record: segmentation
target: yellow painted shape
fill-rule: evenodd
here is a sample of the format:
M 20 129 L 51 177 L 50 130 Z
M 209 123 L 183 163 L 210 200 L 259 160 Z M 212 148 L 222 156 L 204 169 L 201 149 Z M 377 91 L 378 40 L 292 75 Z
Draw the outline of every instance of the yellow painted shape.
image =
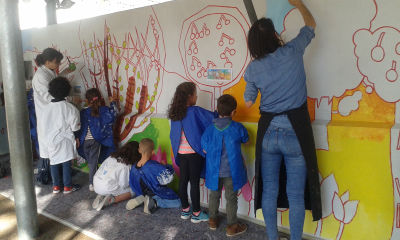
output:
M 359 200 L 357 212 L 352 222 L 346 225 L 341 239 L 345 240 L 360 239 L 376 240 L 389 239 L 391 235 L 394 210 L 393 205 L 393 189 L 390 164 L 390 128 L 351 127 L 347 126 L 328 126 L 329 138 L 329 151 L 317 151 L 319 169 L 323 178 L 325 178 L 333 173 L 339 187 L 339 194 L 340 196 L 348 190 L 350 194 L 350 200 Z M 329 239 L 336 239 L 340 224 L 332 215 L 323 220 L 322 237 Z M 314 234 L 317 226 L 316 222 L 312 222 L 311 212 L 307 211 L 304 229 L 304 232 Z M 289 226 L 289 212 L 283 213 L 283 226 Z M 361 139 L 357 136 L 360 132 L 364 132 L 364 139 Z M 262 217 L 262 214 L 258 213 L 258 218 Z
M 254 123 L 243 123 L 243 124 L 247 130 L 249 135 L 249 139 L 248 143 L 244 144 L 242 144 L 242 153 L 247 161 L 247 164 L 252 163 L 250 164 L 254 164 L 255 158 L 255 146 L 257 131 L 257 127 L 258 125 Z
M 241 78 L 239 82 L 237 84 L 230 88 L 224 91 L 224 94 L 229 94 L 235 97 L 236 100 L 238 104 L 237 108 L 237 112 L 234 118 L 235 121 L 248 122 L 258 122 L 259 116 L 260 95 L 259 97 L 258 95 L 256 102 L 251 108 L 247 108 L 245 105 L 244 96 L 244 92 L 246 84 L 244 78 Z
M 362 84 L 354 90 L 347 91 L 342 97 L 338 98 L 334 98 L 332 104 L 332 111 L 335 112 L 337 111 L 340 100 L 347 96 L 353 95 L 356 91 L 360 91 L 362 94 L 362 98 L 359 102 L 359 109 L 353 112 L 348 116 L 342 116 L 338 113 L 332 115 L 332 121 L 346 121 L 367 122 L 378 123 L 382 122 L 389 123 L 394 123 L 395 104 L 386 102 L 381 99 L 376 93 L 375 91 L 370 94 L 366 93 L 366 88 Z

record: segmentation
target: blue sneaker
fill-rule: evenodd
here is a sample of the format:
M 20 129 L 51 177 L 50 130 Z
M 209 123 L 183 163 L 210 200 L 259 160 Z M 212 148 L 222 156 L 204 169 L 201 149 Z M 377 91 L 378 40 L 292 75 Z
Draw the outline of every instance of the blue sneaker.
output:
M 191 217 L 192 213 L 191 209 L 190 208 L 189 211 L 185 211 L 181 210 L 181 219 L 187 220 L 188 219 Z
M 209 221 L 209 217 L 207 213 L 204 213 L 202 210 L 198 216 L 195 216 L 193 213 L 191 217 L 191 222 L 194 223 L 198 223 L 202 222 Z

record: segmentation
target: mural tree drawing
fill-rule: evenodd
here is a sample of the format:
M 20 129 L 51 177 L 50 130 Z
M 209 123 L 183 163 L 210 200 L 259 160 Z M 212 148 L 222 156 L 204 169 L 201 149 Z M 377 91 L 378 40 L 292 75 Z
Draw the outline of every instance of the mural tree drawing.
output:
M 129 140 L 133 134 L 144 130 L 146 126 L 150 123 L 150 116 L 157 111 L 157 103 L 162 90 L 162 81 L 164 74 L 164 70 L 161 66 L 165 64 L 166 56 L 162 30 L 155 13 L 153 9 L 149 8 L 146 27 L 140 31 L 136 26 L 133 32 L 125 33 L 123 39 L 118 40 L 115 34 L 113 34 L 106 21 L 104 25 L 104 37 L 98 37 L 95 32 L 92 39 L 80 39 L 84 62 L 88 69 L 88 73 L 82 72 L 81 75 L 86 88 L 95 87 L 102 90 L 106 96 L 119 100 L 118 105 L 121 112 L 118 118 L 116 126 L 117 139 L 123 143 Z

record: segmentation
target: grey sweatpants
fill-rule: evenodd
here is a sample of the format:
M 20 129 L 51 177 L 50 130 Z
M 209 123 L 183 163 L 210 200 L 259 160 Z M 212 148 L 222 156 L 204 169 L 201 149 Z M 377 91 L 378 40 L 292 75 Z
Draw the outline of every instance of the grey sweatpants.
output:
M 218 214 L 218 211 L 220 203 L 221 194 L 223 186 L 225 187 L 226 208 L 227 218 L 227 222 L 228 226 L 237 223 L 237 217 L 238 199 L 237 195 L 238 191 L 233 191 L 233 182 L 231 177 L 227 178 L 219 178 L 218 189 L 217 191 L 210 191 L 209 208 L 209 218 L 217 218 Z
M 88 163 L 89 171 L 89 183 L 93 185 L 93 178 L 97 170 L 98 164 L 99 155 L 101 146 L 101 144 L 97 142 L 97 141 L 93 139 L 88 139 L 90 140 L 85 140 L 83 148 L 86 159 Z

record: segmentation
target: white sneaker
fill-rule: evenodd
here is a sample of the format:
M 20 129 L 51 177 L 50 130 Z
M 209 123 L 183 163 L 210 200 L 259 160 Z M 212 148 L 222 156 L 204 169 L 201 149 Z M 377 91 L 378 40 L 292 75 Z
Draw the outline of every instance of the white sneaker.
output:
M 96 208 L 98 207 L 100 202 L 104 196 L 100 195 L 97 195 L 95 199 L 92 204 L 92 208 L 94 209 L 98 209 Z
M 143 195 L 137 197 L 133 199 L 132 199 L 127 202 L 126 207 L 127 210 L 131 210 L 139 206 L 144 203 L 144 199 L 145 199 Z
M 90 184 L 89 187 L 89 191 L 93 192 L 94 191 L 94 187 L 93 184 Z
M 157 205 L 154 199 L 151 197 L 147 195 L 146 194 L 144 201 L 144 213 L 148 214 L 152 214 L 157 208 Z
M 108 206 L 114 203 L 115 202 L 115 198 L 111 195 L 107 195 L 99 204 L 97 208 L 95 209 L 98 211 L 100 211 L 103 207 Z

